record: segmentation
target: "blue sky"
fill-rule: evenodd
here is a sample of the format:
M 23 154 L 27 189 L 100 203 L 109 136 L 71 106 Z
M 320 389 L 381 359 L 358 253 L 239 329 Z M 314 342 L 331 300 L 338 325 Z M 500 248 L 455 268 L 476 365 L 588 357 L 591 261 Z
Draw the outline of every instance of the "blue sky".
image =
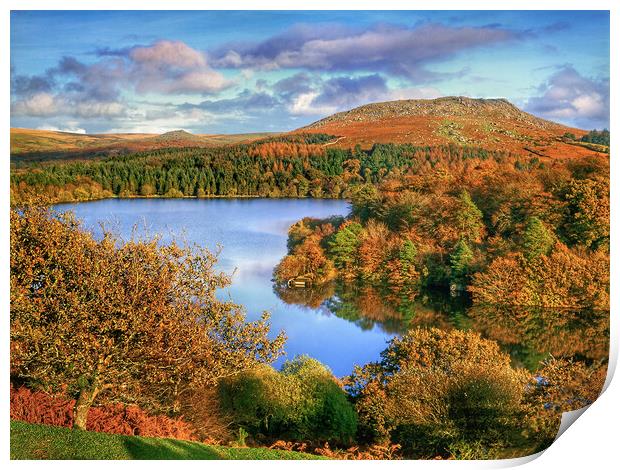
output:
M 179 128 L 198 133 L 228 133 L 291 130 L 335 112 L 370 102 L 455 95 L 478 97 L 503 97 L 535 115 L 582 128 L 600 128 L 609 126 L 609 12 L 569 11 L 373 11 L 275 12 L 217 11 L 14 11 L 11 15 L 11 126 L 42 128 L 84 132 L 163 132 Z

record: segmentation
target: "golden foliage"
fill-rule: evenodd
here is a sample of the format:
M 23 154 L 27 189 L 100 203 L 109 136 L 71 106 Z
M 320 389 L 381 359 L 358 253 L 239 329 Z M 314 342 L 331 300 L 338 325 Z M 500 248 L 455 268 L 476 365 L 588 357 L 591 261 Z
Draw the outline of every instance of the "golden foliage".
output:
M 129 403 L 134 402 L 159 410 L 180 411 L 180 396 L 187 390 L 214 385 L 219 378 L 233 375 L 260 362 L 271 361 L 282 352 L 283 333 L 273 340 L 268 338 L 269 326 L 266 315 L 258 322 L 246 323 L 242 309 L 230 302 L 220 302 L 215 295 L 216 289 L 228 285 L 229 277 L 214 270 L 216 256 L 204 249 L 159 244 L 157 240 L 133 240 L 122 244 L 107 232 L 100 241 L 81 229 L 78 222 L 69 214 L 56 214 L 37 207 L 11 211 L 11 373 L 19 379 L 38 384 L 50 390 L 66 387 L 78 396 L 76 407 L 76 426 L 83 427 L 90 404 L 101 394 Z

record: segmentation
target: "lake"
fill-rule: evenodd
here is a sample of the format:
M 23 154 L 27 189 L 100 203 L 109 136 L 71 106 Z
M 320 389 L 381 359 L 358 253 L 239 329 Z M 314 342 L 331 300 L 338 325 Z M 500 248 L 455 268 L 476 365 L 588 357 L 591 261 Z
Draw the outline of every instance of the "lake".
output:
M 233 275 L 231 286 L 219 292 L 219 296 L 244 306 L 249 320 L 259 319 L 265 309 L 271 313 L 272 335 L 283 329 L 288 337 L 285 347 L 286 356 L 276 361 L 277 365 L 300 354 L 306 354 L 326 364 L 338 376 L 348 375 L 356 364 L 360 365 L 379 359 L 379 355 L 391 338 L 415 326 L 428 327 L 473 329 L 499 342 L 503 349 L 510 353 L 515 363 L 533 369 L 546 354 L 595 360 L 607 356 L 609 329 L 609 312 L 557 311 L 550 309 L 509 309 L 469 307 L 466 301 L 440 292 L 427 292 L 412 301 L 388 300 L 372 286 L 354 289 L 335 284 L 308 289 L 274 289 L 272 278 L 273 269 L 287 251 L 286 243 L 288 226 L 304 217 L 324 218 L 333 215 L 347 215 L 350 204 L 341 200 L 311 199 L 265 199 L 259 198 L 223 199 L 112 199 L 90 202 L 56 205 L 57 210 L 72 210 L 97 237 L 101 234 L 100 223 L 127 240 L 135 229 L 139 235 L 160 235 L 163 242 L 178 238 L 215 250 L 221 246 L 218 268 Z

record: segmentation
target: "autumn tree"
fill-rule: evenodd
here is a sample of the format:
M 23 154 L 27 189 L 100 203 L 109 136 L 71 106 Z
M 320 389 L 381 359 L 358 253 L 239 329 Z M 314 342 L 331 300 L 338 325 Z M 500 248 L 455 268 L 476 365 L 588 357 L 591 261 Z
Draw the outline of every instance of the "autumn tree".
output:
M 133 240 L 122 244 L 107 232 L 101 240 L 82 230 L 71 214 L 57 214 L 41 209 L 11 210 L 10 236 L 11 334 L 11 374 L 16 380 L 51 391 L 64 390 L 77 398 L 74 413 L 74 427 L 84 429 L 89 408 L 99 397 L 143 405 L 148 409 L 178 412 L 183 394 L 190 390 L 214 386 L 218 380 L 276 358 L 282 352 L 283 334 L 269 340 L 267 316 L 256 322 L 246 323 L 241 307 L 216 299 L 215 290 L 229 284 L 229 277 L 214 270 L 216 256 L 204 249 L 159 244 L 157 240 Z
M 511 254 L 494 259 L 483 271 L 474 274 L 469 288 L 475 304 L 495 304 L 567 308 L 591 308 L 608 309 L 610 300 L 609 295 L 610 289 L 609 256 L 601 250 L 584 253 L 577 253 L 557 242 L 549 256 L 542 255 L 533 262 L 529 261 L 521 254 Z
M 583 245 L 587 247 L 596 248 L 600 246 L 609 246 L 610 227 L 609 222 L 610 213 L 609 190 L 609 183 L 587 179 L 582 180 L 571 180 L 568 184 L 563 196 L 567 206 L 567 210 L 564 225 L 564 233 L 570 243 Z
M 345 277 L 352 274 L 352 267 L 355 261 L 356 253 L 360 242 L 359 238 L 363 228 L 358 222 L 347 222 L 341 226 L 337 232 L 332 236 L 328 243 L 329 248 L 328 253 L 337 268 L 341 269 L 341 274 Z

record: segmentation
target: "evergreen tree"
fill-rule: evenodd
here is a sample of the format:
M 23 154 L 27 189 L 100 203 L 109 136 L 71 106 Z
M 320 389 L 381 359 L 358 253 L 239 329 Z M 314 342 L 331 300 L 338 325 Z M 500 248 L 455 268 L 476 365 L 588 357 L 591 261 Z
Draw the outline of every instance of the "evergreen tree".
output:
M 451 277 L 454 282 L 460 282 L 464 280 L 469 271 L 471 262 L 473 259 L 473 252 L 467 243 L 464 239 L 460 239 L 455 246 L 451 255 L 450 254 Z
M 343 225 L 333 236 L 328 244 L 329 250 L 329 254 L 336 267 L 340 269 L 347 269 L 351 267 L 355 260 L 355 256 L 359 243 L 359 235 L 362 230 L 362 226 L 358 223 L 354 222 Z
M 478 241 L 481 236 L 481 232 L 484 227 L 483 219 L 483 215 L 471 198 L 470 194 L 465 190 L 463 190 L 458 197 L 459 201 L 459 208 L 456 214 L 456 223 L 461 236 L 469 241 Z
M 553 235 L 539 218 L 535 217 L 531 217 L 528 221 L 522 240 L 522 249 L 525 256 L 530 261 L 539 257 L 542 255 L 548 255 L 552 248 L 554 243 L 554 239 Z
M 403 244 L 399 252 L 399 257 L 403 274 L 407 275 L 415 270 L 415 259 L 417 254 L 417 250 L 415 246 L 411 240 L 407 239 Z

